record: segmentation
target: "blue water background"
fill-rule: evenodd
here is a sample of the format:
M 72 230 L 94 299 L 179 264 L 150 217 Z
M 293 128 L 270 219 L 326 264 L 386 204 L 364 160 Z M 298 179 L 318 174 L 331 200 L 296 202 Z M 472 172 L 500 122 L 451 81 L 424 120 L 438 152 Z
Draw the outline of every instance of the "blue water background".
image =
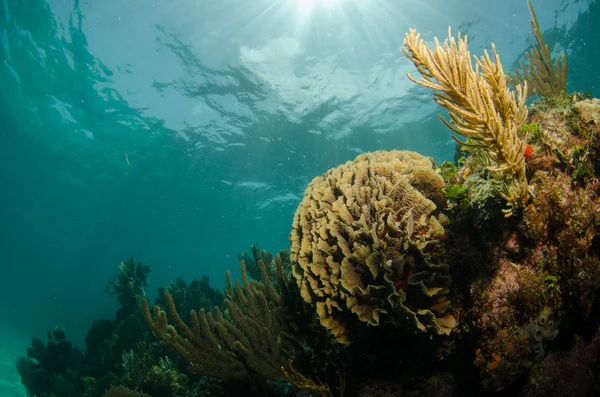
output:
M 287 247 L 292 216 L 308 182 L 315 176 L 366 151 L 381 149 L 411 149 L 441 161 L 452 158 L 454 147 L 428 91 L 408 81 L 404 74 L 415 70 L 399 52 L 408 27 L 417 28 L 427 40 L 446 37 L 448 26 L 469 36 L 472 54 L 478 55 L 494 41 L 506 69 L 513 66 L 534 41 L 529 25 L 529 13 L 524 0 L 462 1 L 343 0 L 338 6 L 322 0 L 310 13 L 298 5 L 302 0 L 132 1 L 0 0 L 0 326 L 24 344 L 10 343 L 11 351 L 23 353 L 30 336 L 43 337 L 54 324 L 65 324 L 69 337 L 80 344 L 92 319 L 111 317 L 117 303 L 101 293 L 120 261 L 132 256 L 152 266 L 148 292 L 153 297 L 157 288 L 178 277 L 188 280 L 207 274 L 215 287 L 223 286 L 225 269 L 239 273 L 236 255 L 257 241 L 271 252 Z M 539 21 L 554 52 L 567 51 L 570 64 L 569 89 L 599 93 L 599 78 L 599 1 L 536 0 Z

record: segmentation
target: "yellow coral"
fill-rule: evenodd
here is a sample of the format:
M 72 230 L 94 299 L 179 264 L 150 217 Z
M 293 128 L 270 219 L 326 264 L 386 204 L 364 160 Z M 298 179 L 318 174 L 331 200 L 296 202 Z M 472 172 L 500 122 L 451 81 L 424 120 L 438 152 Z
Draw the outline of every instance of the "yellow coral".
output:
M 438 212 L 436 202 L 443 201 L 444 180 L 434 171 L 432 161 L 416 153 L 407 151 L 380 152 L 359 155 L 355 160 L 328 171 L 311 182 L 295 214 L 291 236 L 291 258 L 294 264 L 293 274 L 299 286 L 302 298 L 315 307 L 322 325 L 329 329 L 339 343 L 350 343 L 349 324 L 357 321 L 377 327 L 383 317 L 390 322 L 409 322 L 422 331 L 430 330 L 436 333 L 448 333 L 454 325 L 454 319 L 448 312 L 447 288 L 450 282 L 447 265 L 443 264 L 443 247 L 438 242 L 444 235 L 443 221 L 445 217 Z
M 449 37 L 442 46 L 436 38 L 433 51 L 413 28 L 405 36 L 403 52 L 414 64 L 423 77 L 419 81 L 408 74 L 409 79 L 425 87 L 435 90 L 434 99 L 437 103 L 449 110 L 450 121 L 440 118 L 448 128 L 468 139 L 464 142 L 454 138 L 459 144 L 483 148 L 491 163 L 488 169 L 504 182 L 503 188 L 499 193 L 507 201 L 509 208 L 505 212 L 507 216 L 512 214 L 513 208 L 522 206 L 529 192 L 525 170 L 525 155 L 526 141 L 518 135 L 518 128 L 527 119 L 527 108 L 525 102 L 527 89 L 526 84 L 516 87 L 516 94 L 509 89 L 508 80 L 503 71 L 498 54 L 492 44 L 492 58 L 486 51 L 481 58 L 475 58 L 477 67 L 474 69 L 466 38 L 460 35 L 455 39 L 449 31 Z

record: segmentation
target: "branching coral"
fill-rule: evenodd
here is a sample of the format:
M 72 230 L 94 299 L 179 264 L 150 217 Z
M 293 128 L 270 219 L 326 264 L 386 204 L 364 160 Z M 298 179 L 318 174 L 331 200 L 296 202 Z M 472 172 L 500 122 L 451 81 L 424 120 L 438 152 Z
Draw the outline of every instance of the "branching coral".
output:
M 165 302 L 164 298 L 165 292 L 169 292 L 174 301 L 178 312 L 183 313 L 183 317 L 185 321 L 189 321 L 189 313 L 193 310 L 197 311 L 202 308 L 209 311 L 216 306 L 223 307 L 225 297 L 221 291 L 211 287 L 209 278 L 205 275 L 199 280 L 194 280 L 188 284 L 183 280 L 178 278 L 176 282 L 172 282 L 165 287 L 158 288 L 158 296 L 155 301 L 155 304 L 164 305 Z
M 273 254 L 261 248 L 258 243 L 251 245 L 251 256 L 244 252 L 238 254 L 238 261 L 244 260 L 246 263 L 247 270 L 249 274 L 254 280 L 262 280 L 262 273 L 258 266 L 258 261 L 262 260 L 268 273 L 270 278 L 274 281 L 275 279 L 276 268 Z M 278 254 L 284 253 L 282 252 Z
M 285 379 L 280 369 L 282 361 L 278 340 L 281 329 L 278 313 L 280 298 L 266 274 L 263 263 L 259 260 L 259 266 L 264 275 L 263 283 L 248 280 L 244 261 L 241 262 L 242 286 L 237 281 L 234 287 L 231 281 L 230 273 L 227 271 L 228 298 L 224 300 L 231 320 L 226 318 L 216 306 L 213 314 L 202 309 L 198 312 L 193 310 L 190 315 L 191 326 L 185 323 L 178 314 L 172 298 L 169 293 L 165 293 L 165 299 L 171 316 L 179 331 L 167 323 L 167 313 L 158 306 L 154 306 L 152 317 L 147 301 L 143 300 L 143 310 L 145 318 L 156 336 L 167 344 L 181 357 L 191 364 L 188 371 L 211 377 L 226 379 L 241 379 L 247 377 L 252 373 L 258 373 L 270 379 L 281 380 Z
M 150 266 L 142 264 L 141 260 L 136 262 L 131 257 L 129 261 L 121 261 L 119 265 L 119 274 L 113 277 L 103 291 L 109 295 L 117 295 L 117 299 L 121 307 L 117 314 L 117 321 L 127 318 L 131 314 L 138 311 L 139 306 L 138 301 L 145 296 L 145 292 L 144 288 L 147 287 L 147 282 L 148 276 L 151 271 Z
M 530 24 L 537 42 L 537 44 L 525 55 L 530 62 L 529 67 L 522 62 L 520 64 L 522 74 L 516 69 L 514 69 L 514 76 L 511 80 L 524 85 L 526 83 L 532 90 L 533 94 L 549 97 L 559 97 L 562 92 L 566 91 L 566 83 L 568 69 L 566 55 L 564 54 L 553 62 L 549 46 L 545 43 L 534 8 L 530 0 L 528 0 L 528 5 L 531 16 Z
M 444 250 L 439 241 L 444 238 L 444 215 L 440 214 L 434 202 L 444 203 L 443 179 L 436 173 L 430 160 L 414 152 L 402 151 L 370 153 L 358 156 L 355 160 L 330 170 L 310 183 L 295 215 L 290 238 L 294 274 L 304 300 L 315 307 L 321 322 L 340 343 L 351 343 L 350 325 L 357 322 L 377 326 L 382 320 L 433 333 L 448 334 L 456 323 L 449 311 L 448 288 L 450 284 L 449 269 L 444 262 Z
M 509 209 L 504 210 L 507 216 L 511 215 L 514 208 L 523 206 L 529 191 L 526 178 L 524 153 L 526 148 L 526 141 L 519 136 L 518 129 L 528 116 L 525 101 L 527 89 L 526 84 L 516 87 L 516 94 L 510 90 L 507 79 L 494 46 L 492 44 L 492 58 L 486 51 L 481 58 L 475 58 L 477 67 L 474 69 L 466 38 L 459 35 L 456 39 L 450 35 L 442 47 L 436 38 L 433 51 L 429 47 L 415 30 L 411 29 L 406 35 L 404 42 L 406 48 L 402 51 L 414 64 L 423 77 L 419 81 L 408 74 L 409 79 L 425 87 L 435 90 L 434 99 L 438 104 L 449 110 L 450 121 L 440 118 L 449 129 L 468 139 L 465 141 L 455 140 L 462 145 L 481 147 L 491 163 L 488 169 L 504 182 L 499 193 L 507 201 Z

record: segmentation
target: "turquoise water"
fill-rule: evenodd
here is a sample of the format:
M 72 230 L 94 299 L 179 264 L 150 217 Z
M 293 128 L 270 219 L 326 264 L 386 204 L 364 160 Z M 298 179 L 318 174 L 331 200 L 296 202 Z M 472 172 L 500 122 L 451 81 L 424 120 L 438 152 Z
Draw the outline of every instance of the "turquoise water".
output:
M 431 93 L 409 82 L 404 74 L 414 69 L 399 52 L 407 28 L 416 27 L 428 39 L 446 36 L 448 26 L 469 36 L 471 52 L 478 55 L 494 41 L 506 69 L 513 66 L 533 42 L 525 0 L 451 1 L 350 0 L 311 2 L 306 0 L 134 1 L 0 0 L 0 283 L 0 341 L 0 394 L 19 393 L 12 363 L 16 355 L 23 355 L 31 337 L 43 337 L 56 324 L 65 324 L 70 339 L 80 344 L 92 319 L 111 317 L 117 303 L 101 293 L 120 261 L 132 256 L 152 266 L 148 294 L 177 277 L 192 279 L 207 273 L 213 286 L 222 287 L 226 268 L 237 274 L 237 254 L 257 241 L 271 252 L 287 247 L 292 215 L 308 182 L 315 176 L 366 151 L 397 148 L 414 150 L 440 161 L 453 157 L 454 146 L 445 127 L 438 121 Z M 556 52 L 567 51 L 569 63 L 568 90 L 591 91 L 599 97 L 600 30 L 594 22 L 600 20 L 600 1 L 551 0 L 534 3 L 547 41 Z

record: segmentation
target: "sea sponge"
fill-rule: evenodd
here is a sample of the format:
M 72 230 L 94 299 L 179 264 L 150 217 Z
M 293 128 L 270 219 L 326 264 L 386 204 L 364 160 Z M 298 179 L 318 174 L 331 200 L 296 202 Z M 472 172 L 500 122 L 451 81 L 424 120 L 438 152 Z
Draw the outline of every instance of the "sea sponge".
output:
M 431 160 L 417 153 L 408 151 L 380 151 L 360 155 L 354 160 L 328 171 L 311 182 L 295 214 L 290 238 L 293 273 L 305 301 L 315 306 L 322 325 L 329 329 L 339 343 L 351 343 L 350 325 L 368 324 L 376 327 L 381 320 L 425 331 L 448 334 L 455 325 L 455 321 L 449 310 L 448 290 L 450 283 L 449 268 L 444 262 L 445 252 L 440 240 L 445 237 L 443 223 L 448 220 L 437 208 L 444 202 L 443 179 L 435 171 Z
M 561 320 L 561 313 L 559 314 L 554 313 L 550 307 L 544 307 L 535 321 L 528 324 L 522 328 L 523 333 L 528 337 L 532 352 L 535 361 L 540 361 L 544 358 L 546 351 L 546 343 L 554 340 L 558 334 Z

